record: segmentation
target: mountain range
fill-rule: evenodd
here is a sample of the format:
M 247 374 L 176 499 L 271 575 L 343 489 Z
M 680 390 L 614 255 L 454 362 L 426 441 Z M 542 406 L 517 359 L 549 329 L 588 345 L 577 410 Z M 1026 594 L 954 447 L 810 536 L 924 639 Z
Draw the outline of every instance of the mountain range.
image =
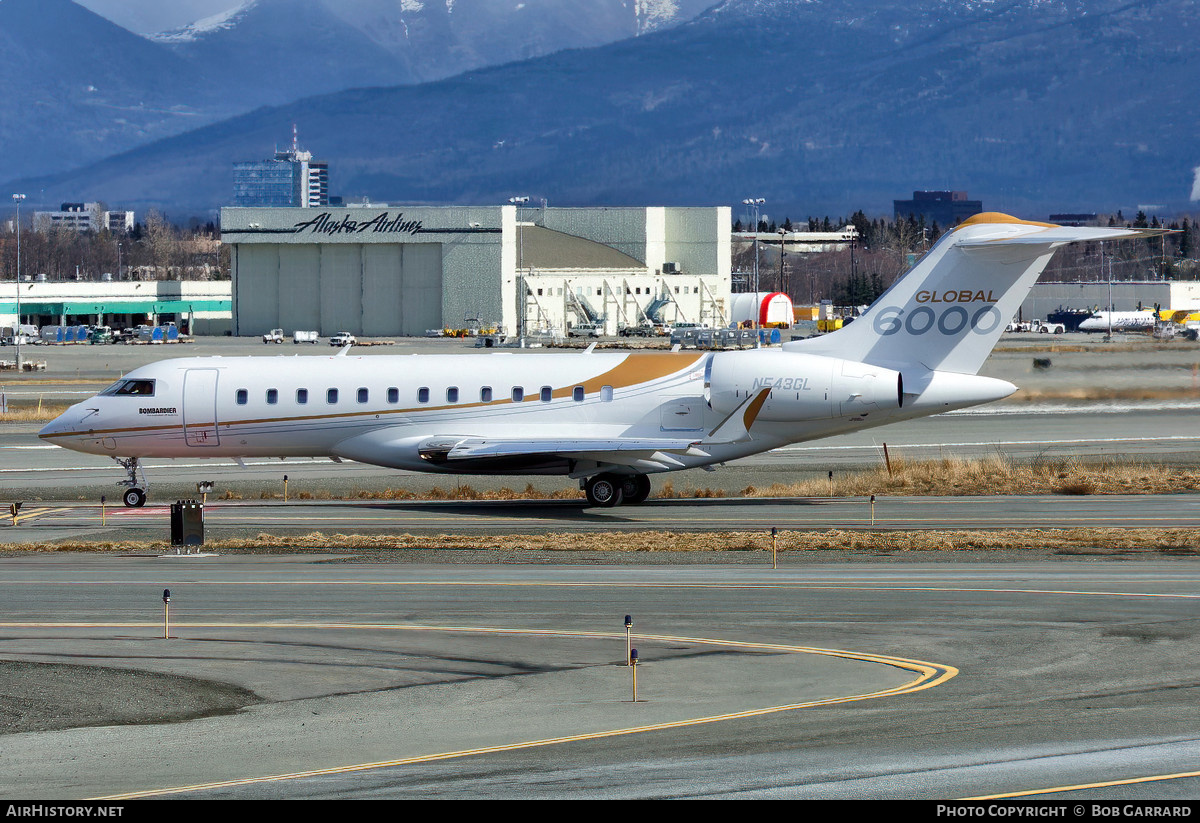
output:
M 347 88 L 418 83 L 569 48 L 592 46 L 633 37 L 678 23 L 704 10 L 712 0 L 440 0 L 249 0 L 185 27 L 145 37 L 135 35 L 70 0 L 0 0 L 0 76 L 6 78 L 6 96 L 0 104 L 0 178 L 59 172 L 268 105 L 277 105 Z M 273 140 L 247 156 L 269 153 Z
M 1194 2 L 1183 0 L 725 0 L 689 21 L 601 46 L 571 49 L 419 83 L 348 88 L 259 109 L 126 152 L 74 171 L 11 183 L 52 200 L 100 199 L 137 207 L 166 206 L 172 212 L 218 208 L 231 197 L 231 162 L 265 156 L 298 125 L 304 146 L 330 165 L 331 190 L 346 196 L 409 202 L 490 203 L 523 193 L 561 205 L 737 203 L 746 196 L 764 197 L 773 216 L 885 212 L 915 189 L 963 189 L 993 207 L 1037 217 L 1053 211 L 1113 211 L 1157 203 L 1167 209 L 1188 209 L 1200 153 L 1195 96 L 1200 70 Z

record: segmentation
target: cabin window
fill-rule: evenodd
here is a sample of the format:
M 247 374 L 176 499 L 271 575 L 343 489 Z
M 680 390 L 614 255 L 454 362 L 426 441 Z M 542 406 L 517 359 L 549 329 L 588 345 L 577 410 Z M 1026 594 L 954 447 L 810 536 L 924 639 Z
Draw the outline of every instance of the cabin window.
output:
M 613 387 L 608 385 L 601 387 L 600 398 L 602 402 L 612 402 L 613 398 Z
M 493 398 L 493 389 L 489 386 L 483 386 L 480 391 L 480 401 L 486 403 L 491 402 Z
M 458 387 L 447 387 L 446 397 L 447 403 L 458 403 L 459 399 L 459 391 Z
M 308 400 L 308 389 L 303 388 L 296 390 L 296 402 L 300 405 L 307 404 Z
M 582 402 L 585 398 L 585 390 L 583 386 L 574 386 L 572 397 L 575 402 Z
M 239 405 L 246 405 L 248 402 L 248 390 L 244 389 L 239 389 L 236 393 L 236 403 Z
M 357 403 L 367 403 L 369 399 L 369 392 L 367 388 L 360 387 L 357 391 Z
M 552 398 L 552 388 L 549 386 L 542 386 L 540 392 L 540 396 L 541 402 L 550 402 Z
M 334 388 L 327 389 L 327 404 L 336 404 L 338 401 L 338 389 Z
M 522 387 L 512 387 L 511 397 L 513 402 L 522 402 L 524 398 L 524 393 Z
M 429 402 L 430 396 L 430 391 L 428 387 L 421 387 L 418 389 L 417 396 L 418 402 L 424 404 Z
M 389 387 L 387 391 L 387 402 L 390 404 L 398 404 L 399 400 L 399 391 L 398 387 Z
M 266 392 L 266 403 L 272 405 L 277 404 L 278 400 L 278 389 L 268 389 Z

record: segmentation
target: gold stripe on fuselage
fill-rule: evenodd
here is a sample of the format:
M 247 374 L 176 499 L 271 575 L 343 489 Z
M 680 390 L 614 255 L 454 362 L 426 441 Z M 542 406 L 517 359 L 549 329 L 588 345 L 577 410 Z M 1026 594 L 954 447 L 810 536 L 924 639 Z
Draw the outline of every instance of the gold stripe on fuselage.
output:
M 596 376 L 552 390 L 552 398 L 563 399 L 572 396 L 575 387 L 583 386 L 586 394 L 596 394 L 606 385 L 615 389 L 624 389 L 672 376 L 693 366 L 704 357 L 704 353 L 655 352 L 651 353 L 630 353 L 616 366 Z M 234 420 L 217 423 L 213 421 L 187 424 L 187 428 L 201 429 L 218 425 L 222 428 L 267 423 L 282 423 L 360 418 L 385 415 L 391 416 L 449 410 L 459 410 L 539 402 L 541 397 L 536 393 L 531 393 L 521 401 L 513 401 L 510 396 L 490 401 L 397 409 L 384 409 L 331 414 Z M 177 423 L 167 425 L 60 432 L 38 435 L 43 439 L 86 436 L 91 437 L 178 430 L 184 424 Z

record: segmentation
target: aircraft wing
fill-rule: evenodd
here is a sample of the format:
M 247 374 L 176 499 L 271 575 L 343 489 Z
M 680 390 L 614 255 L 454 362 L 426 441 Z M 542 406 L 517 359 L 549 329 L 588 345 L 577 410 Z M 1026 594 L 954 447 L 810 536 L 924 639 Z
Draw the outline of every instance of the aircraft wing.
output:
M 485 438 L 468 437 L 448 439 L 431 438 L 420 445 L 420 454 L 438 458 L 451 462 L 486 458 L 540 455 L 553 455 L 572 457 L 583 455 L 608 454 L 615 456 L 623 454 L 666 452 L 683 453 L 699 442 L 699 438 L 685 439 L 646 438 L 592 439 L 587 438 L 553 439 Z
M 697 447 L 745 440 L 770 392 L 769 387 L 750 395 L 709 434 L 698 429 L 692 437 L 660 438 L 633 437 L 627 438 L 523 438 L 455 436 L 428 438 L 420 444 L 419 451 L 423 457 L 440 462 L 450 462 L 494 458 L 553 456 L 609 463 L 631 464 L 638 461 L 675 462 L 668 455 L 684 454 Z

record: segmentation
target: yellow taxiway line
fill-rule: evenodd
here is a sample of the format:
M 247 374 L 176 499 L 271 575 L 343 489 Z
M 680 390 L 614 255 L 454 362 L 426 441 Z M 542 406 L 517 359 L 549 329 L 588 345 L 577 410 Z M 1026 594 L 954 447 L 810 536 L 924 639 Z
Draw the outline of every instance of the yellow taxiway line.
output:
M 1046 788 L 974 797 L 960 798 L 965 801 L 977 801 L 1014 798 L 1075 791 L 1090 789 L 1140 784 L 1185 778 L 1193 778 L 1200 777 L 1200 771 L 1194 771 L 1170 774 L 1146 776 L 1141 777 Z
M 776 713 L 915 693 L 944 683 L 958 674 L 958 670 L 951 666 L 891 656 L 793 645 L 659 635 L 633 635 L 640 641 L 696 644 L 764 651 L 822 655 L 889 666 L 916 673 L 916 678 L 899 686 L 867 693 L 799 702 L 689 719 L 484 747 L 303 771 L 125 793 L 100 797 L 92 800 L 124 800 L 170 795 L 365 771 L 630 735 L 761 716 Z M 200 628 L 338 629 L 487 634 L 598 639 L 623 639 L 623 633 L 460 626 L 428 626 L 393 624 L 330 623 L 177 623 L 175 629 Z M 146 622 L 98 623 L 31 623 L 0 623 L 7 627 L 63 627 L 113 628 L 158 627 L 157 623 Z

